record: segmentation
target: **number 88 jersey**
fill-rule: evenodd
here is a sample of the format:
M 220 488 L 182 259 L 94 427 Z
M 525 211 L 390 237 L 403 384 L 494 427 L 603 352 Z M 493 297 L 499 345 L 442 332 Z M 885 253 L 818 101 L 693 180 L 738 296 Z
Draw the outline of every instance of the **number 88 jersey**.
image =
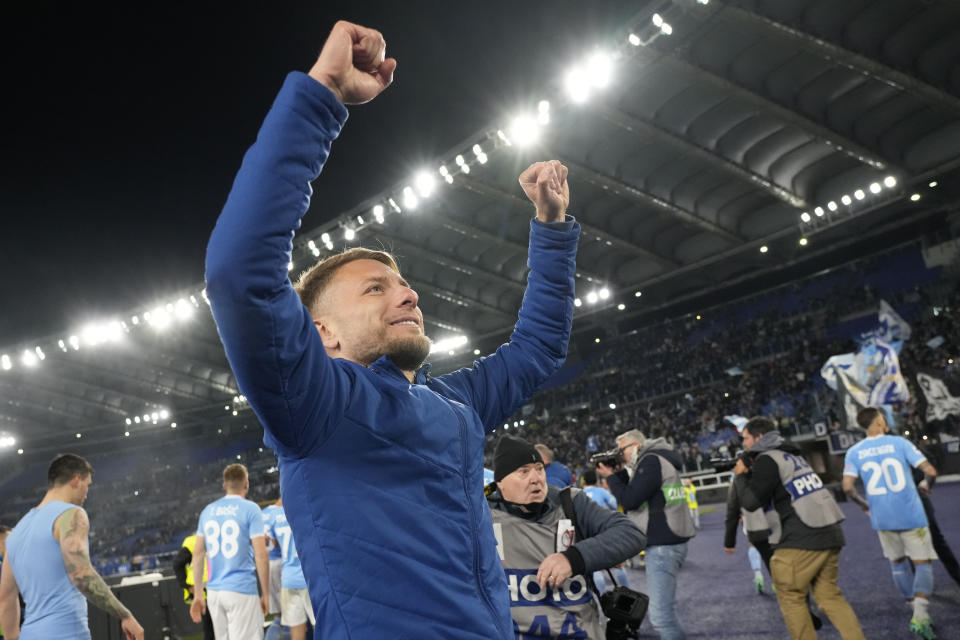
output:
M 844 476 L 862 477 L 870 510 L 871 525 L 876 530 L 909 530 L 927 526 L 928 522 L 912 475 L 911 467 L 916 467 L 927 459 L 913 444 L 903 437 L 891 435 L 882 435 L 864 439 L 849 449 L 845 457 Z
M 201 512 L 197 534 L 203 537 L 206 555 L 209 560 L 210 571 L 207 590 L 219 590 L 256 595 L 258 590 L 253 548 L 251 539 L 264 536 L 264 520 L 260 508 L 253 502 L 236 495 L 227 495 L 209 505 Z

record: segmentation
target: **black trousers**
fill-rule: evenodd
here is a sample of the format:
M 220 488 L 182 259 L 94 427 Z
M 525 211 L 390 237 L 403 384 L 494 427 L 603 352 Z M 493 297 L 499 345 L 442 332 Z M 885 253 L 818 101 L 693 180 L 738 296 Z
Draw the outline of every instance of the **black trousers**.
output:
M 935 517 L 934 508 L 929 498 L 921 493 L 920 497 L 927 517 L 933 545 L 935 551 L 950 576 L 960 585 L 960 564 L 944 538 Z

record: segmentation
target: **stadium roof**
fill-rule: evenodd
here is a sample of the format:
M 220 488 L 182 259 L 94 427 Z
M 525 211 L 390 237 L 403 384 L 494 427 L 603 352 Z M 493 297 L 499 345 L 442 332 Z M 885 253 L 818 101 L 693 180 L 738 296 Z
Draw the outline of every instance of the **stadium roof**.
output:
M 653 310 L 704 297 L 823 254 L 835 258 L 853 245 L 902 241 L 943 225 L 960 192 L 960 7 L 943 2 L 795 0 L 742 1 L 664 0 L 650 3 L 567 67 L 563 77 L 544 79 L 515 101 L 515 111 L 496 115 L 466 138 L 444 141 L 422 169 L 313 226 L 309 218 L 294 242 L 293 273 L 345 246 L 384 246 L 397 254 L 406 278 L 417 289 L 429 332 L 437 341 L 465 336 L 435 354 L 435 371 L 462 365 L 508 338 L 524 291 L 527 231 L 532 209 L 516 183 L 518 173 L 533 160 L 556 157 L 570 167 L 571 210 L 584 228 L 578 254 L 576 331 L 628 325 Z M 228 428 L 234 420 L 252 420 L 228 366 L 204 301 L 199 272 L 195 286 L 82 327 L 63 327 L 62 332 L 0 349 L 0 432 L 8 431 L 28 453 L 64 448 L 78 432 L 93 447 L 147 430 Z

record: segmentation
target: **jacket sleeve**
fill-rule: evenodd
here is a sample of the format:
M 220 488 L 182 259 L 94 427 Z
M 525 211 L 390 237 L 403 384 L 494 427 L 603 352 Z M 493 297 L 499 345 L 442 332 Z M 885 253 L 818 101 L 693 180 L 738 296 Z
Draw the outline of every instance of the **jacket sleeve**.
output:
M 735 484 L 736 480 L 729 485 L 726 507 L 725 532 L 723 544 L 725 548 L 735 548 L 736 542 L 736 531 L 740 516 L 740 504 Z
M 742 507 L 748 511 L 764 508 L 773 501 L 774 496 L 777 486 L 780 482 L 779 472 L 776 462 L 768 456 L 759 456 L 753 464 L 751 471 L 738 488 Z
M 632 479 L 626 482 L 620 474 L 612 474 L 607 479 L 610 490 L 625 511 L 635 510 L 648 501 L 661 489 L 662 479 L 660 464 L 656 456 L 650 455 L 643 459 Z
M 287 77 L 251 148 L 247 151 L 223 210 L 212 233 L 206 254 L 206 292 L 226 353 L 239 386 L 265 428 L 267 444 L 285 455 L 296 456 L 323 439 L 346 407 L 351 381 L 347 372 L 327 356 L 308 310 L 302 305 L 288 278 L 293 235 L 308 207 L 311 193 L 310 182 L 317 177 L 348 114 L 330 91 L 304 73 L 294 72 Z
M 577 491 L 572 494 L 577 523 L 585 539 L 577 542 L 574 546 L 583 558 L 585 574 L 588 575 L 594 571 L 611 567 L 639 553 L 646 545 L 646 538 L 636 525 L 620 512 L 607 509 L 595 503 L 584 493 Z
M 181 547 L 174 559 L 173 564 L 174 573 L 179 585 L 186 590 L 189 586 L 186 581 L 187 577 L 186 567 L 189 565 L 192 560 L 192 553 L 185 547 Z
M 536 391 L 563 363 L 566 357 L 573 316 L 575 258 L 580 226 L 570 215 L 565 222 L 541 223 L 535 219 L 531 220 L 528 262 L 530 270 L 518 320 L 509 341 L 491 355 L 476 361 L 473 366 L 436 378 L 453 390 L 477 412 L 488 432 L 500 424 L 530 398 Z

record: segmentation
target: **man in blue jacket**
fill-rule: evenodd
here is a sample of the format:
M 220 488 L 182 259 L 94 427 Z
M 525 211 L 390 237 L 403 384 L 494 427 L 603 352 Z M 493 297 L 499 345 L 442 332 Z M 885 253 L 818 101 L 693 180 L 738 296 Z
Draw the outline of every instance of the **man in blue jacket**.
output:
M 521 186 L 537 209 L 531 225 L 528 286 L 511 341 L 469 368 L 433 379 L 421 364 L 430 350 L 415 292 L 406 284 L 389 253 L 355 249 L 322 262 L 303 275 L 295 289 L 287 278 L 292 236 L 309 204 L 310 182 L 316 178 L 348 114 L 344 105 L 368 102 L 390 84 L 397 61 L 385 58 L 385 43 L 379 32 L 341 21 L 334 28 L 309 74 L 293 73 L 287 79 L 244 162 L 209 243 L 207 258 L 207 292 L 219 331 L 240 388 L 265 428 L 265 442 L 277 453 L 283 499 L 322 638 L 513 638 L 507 587 L 495 544 L 491 518 L 482 490 L 484 435 L 519 408 L 564 361 L 573 315 L 575 255 L 580 226 L 565 213 L 570 199 L 565 167 L 554 161 L 535 163 L 520 175 Z

